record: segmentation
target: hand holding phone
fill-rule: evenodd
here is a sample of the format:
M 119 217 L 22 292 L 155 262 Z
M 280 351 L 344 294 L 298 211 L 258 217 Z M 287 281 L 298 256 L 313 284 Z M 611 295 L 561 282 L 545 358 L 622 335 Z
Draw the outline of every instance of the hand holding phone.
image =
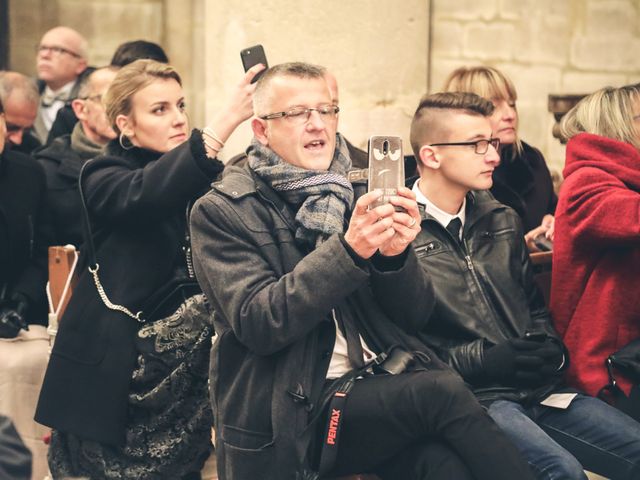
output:
M 390 197 L 397 195 L 399 188 L 403 186 L 404 182 L 404 159 L 402 149 L 402 138 L 395 136 L 373 136 L 369 138 L 368 151 L 369 162 L 368 181 L 368 191 L 370 192 L 378 190 L 382 192 L 382 196 L 369 207 L 372 208 L 388 203 Z
M 255 83 L 264 73 L 268 69 L 268 64 L 264 50 L 262 45 L 255 45 L 241 50 L 240 54 L 244 69 L 245 72 L 255 65 L 259 64 L 263 64 L 265 67 L 265 69 L 261 71 L 252 79 L 251 83 Z

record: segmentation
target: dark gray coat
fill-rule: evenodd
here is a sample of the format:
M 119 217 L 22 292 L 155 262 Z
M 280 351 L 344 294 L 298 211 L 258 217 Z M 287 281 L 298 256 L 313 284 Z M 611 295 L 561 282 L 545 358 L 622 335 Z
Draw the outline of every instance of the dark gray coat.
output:
M 309 427 L 325 378 L 335 340 L 335 328 L 329 312 L 335 307 L 343 314 L 353 316 L 367 342 L 374 350 L 381 351 L 396 343 L 414 351 L 427 348 L 408 334 L 424 328 L 433 306 L 433 289 L 430 279 L 420 268 L 413 250 L 409 249 L 401 269 L 385 272 L 376 269 L 370 261 L 355 261 L 337 234 L 309 253 L 294 240 L 294 214 L 273 190 L 247 170 L 234 167 L 195 205 L 191 216 L 195 271 L 201 286 L 216 310 L 214 321 L 218 336 L 211 355 L 211 396 L 214 409 L 219 476 L 225 480 L 253 479 L 278 480 L 313 478 L 305 457 L 316 426 Z M 444 367 L 434 357 L 433 367 Z

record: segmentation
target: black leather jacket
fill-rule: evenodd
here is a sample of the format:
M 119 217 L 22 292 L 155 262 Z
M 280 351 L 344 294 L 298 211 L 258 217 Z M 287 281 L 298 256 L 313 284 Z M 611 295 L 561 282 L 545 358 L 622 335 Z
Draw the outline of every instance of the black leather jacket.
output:
M 541 294 L 534 283 L 532 267 L 524 241 L 521 221 L 514 210 L 498 202 L 486 191 L 468 193 L 462 244 L 458 243 L 447 230 L 422 208 L 422 230 L 414 243 L 417 256 L 432 278 L 437 301 L 432 317 L 420 337 L 471 384 L 480 401 L 490 401 L 500 398 L 521 401 L 539 398 L 554 389 L 559 384 L 559 377 L 550 378 L 548 384 L 534 388 L 490 384 L 483 374 L 483 359 L 485 348 L 511 338 L 523 336 L 527 331 L 543 332 L 559 340 Z

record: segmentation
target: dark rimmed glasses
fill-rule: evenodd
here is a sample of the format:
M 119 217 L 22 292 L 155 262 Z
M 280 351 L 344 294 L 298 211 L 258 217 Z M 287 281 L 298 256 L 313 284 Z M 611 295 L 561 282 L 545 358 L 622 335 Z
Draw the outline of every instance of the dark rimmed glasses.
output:
M 264 120 L 270 120 L 280 118 L 284 118 L 293 123 L 299 124 L 306 123 L 309 119 L 312 111 L 317 112 L 323 120 L 334 119 L 340 110 L 338 106 L 330 104 L 326 105 L 322 105 L 315 108 L 296 107 L 286 111 L 274 113 L 258 117 Z
M 45 52 L 50 51 L 52 55 L 59 56 L 63 54 L 66 54 L 79 59 L 83 57 L 79 54 L 63 47 L 58 46 L 36 45 L 36 53 L 40 54 Z
M 474 150 L 475 154 L 482 155 L 486 154 L 490 145 L 497 150 L 500 144 L 500 138 L 491 138 L 489 139 L 483 139 L 475 141 L 469 142 L 460 142 L 438 143 L 431 144 L 428 146 L 474 146 Z

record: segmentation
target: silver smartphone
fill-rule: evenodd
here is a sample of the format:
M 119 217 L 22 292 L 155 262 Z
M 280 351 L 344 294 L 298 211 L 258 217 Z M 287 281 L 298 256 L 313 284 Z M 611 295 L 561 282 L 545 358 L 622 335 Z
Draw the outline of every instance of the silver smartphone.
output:
M 379 190 L 383 192 L 382 197 L 371 205 L 372 208 L 388 203 L 390 197 L 397 195 L 398 190 L 404 183 L 404 160 L 402 146 L 402 139 L 397 136 L 390 136 L 379 135 L 375 136 L 371 136 L 368 143 L 368 192 Z

